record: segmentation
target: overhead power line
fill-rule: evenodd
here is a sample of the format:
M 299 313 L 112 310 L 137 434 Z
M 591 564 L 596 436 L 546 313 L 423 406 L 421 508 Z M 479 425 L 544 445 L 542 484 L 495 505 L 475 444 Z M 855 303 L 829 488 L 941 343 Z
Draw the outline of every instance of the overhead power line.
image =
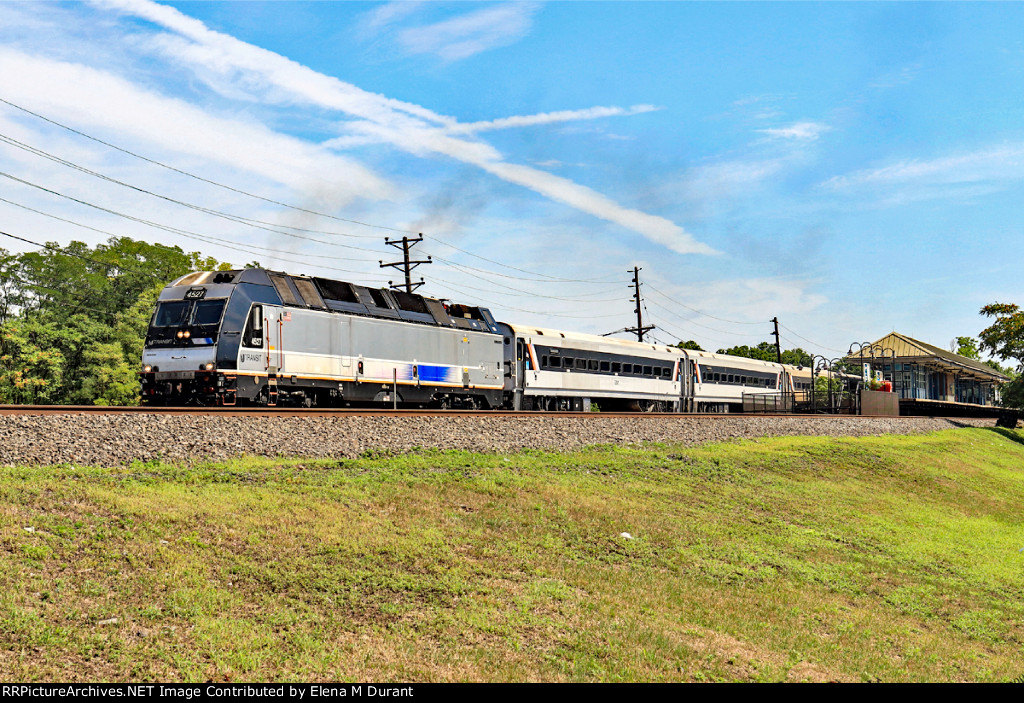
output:
M 264 247 L 256 244 L 231 242 L 222 238 L 160 223 L 94 204 L 88 201 L 65 194 L 1 171 L 0 175 L 55 196 L 119 217 L 191 239 L 259 257 L 268 254 L 281 261 L 309 266 L 314 264 L 310 261 L 283 256 L 279 248 Z M 610 302 L 618 299 L 588 300 L 583 298 L 588 295 L 600 295 L 601 291 L 576 297 L 551 296 L 546 294 L 527 291 L 492 280 L 491 285 L 531 297 L 583 303 L 598 302 Z M 112 237 L 118 236 L 108 231 L 39 210 L 15 201 L 0 197 L 0 201 L 43 216 Z M 317 239 L 283 231 L 286 236 L 345 249 L 377 253 L 376 250 Z M 365 277 L 384 278 L 380 274 L 327 265 L 319 261 L 314 265 L 327 270 L 355 274 Z M 352 262 L 352 257 L 318 253 L 317 258 Z M 453 264 L 450 268 L 461 271 L 464 267 Z M 485 292 L 489 289 L 477 289 Z
M 409 234 L 418 234 L 411 230 L 365 222 L 353 219 L 344 218 L 266 197 L 210 179 L 192 173 L 103 140 L 4 99 L 0 97 L 0 102 L 59 128 L 132 157 L 199 181 L 242 195 L 292 210 L 333 220 L 374 228 Z M 615 281 L 605 281 L 597 279 L 569 279 L 531 271 L 485 257 L 462 248 L 436 237 L 428 237 L 443 245 L 477 259 L 509 269 L 534 276 L 540 276 L 542 281 L 581 283 L 610 283 Z M 369 238 L 374 236 L 289 227 L 300 231 L 349 237 Z M 30 150 L 60 163 L 71 164 L 66 161 L 8 138 L 13 145 Z M 239 221 L 246 221 L 266 225 L 268 223 L 232 215 Z M 503 275 L 496 272 L 477 269 L 482 272 L 494 275 Z M 190 204 L 180 203 L 190 208 Z
M 52 191 L 43 189 L 53 194 L 101 211 L 194 240 L 255 256 L 260 256 L 266 253 L 281 261 L 308 266 L 310 262 L 283 256 L 279 250 L 252 244 L 239 244 L 214 237 L 176 228 L 145 220 L 111 210 Z M 106 230 L 38 210 L 0 197 L 0 202 L 4 202 L 49 218 L 112 237 L 120 236 Z M 319 267 L 326 270 L 357 274 L 362 276 L 385 278 L 382 274 L 372 274 L 361 271 L 331 266 L 319 263 Z M 346 261 L 352 260 L 348 257 L 339 257 L 323 254 L 318 258 L 334 259 Z
M 0 235 L 29 244 L 38 248 L 43 248 L 54 251 L 99 265 L 109 268 L 116 268 L 123 269 L 151 277 L 159 281 L 160 277 L 155 274 L 138 269 L 118 263 L 101 261 L 69 250 L 65 248 L 46 243 L 41 243 L 22 237 L 4 231 L 0 231 Z
M 790 328 L 780 324 L 780 326 L 804 341 L 810 344 L 823 349 L 841 354 L 845 356 L 848 351 L 839 350 L 820 344 L 800 335 Z
M 753 322 L 749 321 L 738 321 L 722 318 L 686 305 L 664 293 L 648 283 L 646 286 L 672 304 L 685 308 L 702 316 L 706 317 L 730 324 L 745 325 L 759 325 L 764 323 L 760 321 Z
M 320 239 L 295 232 L 315 233 L 346 237 L 355 235 L 344 233 L 274 224 L 197 205 L 148 190 L 105 175 L 0 134 L 0 142 L 7 143 L 57 163 L 108 182 L 184 207 L 236 223 L 277 234 L 321 244 L 359 251 L 376 252 L 374 249 Z M 458 264 L 439 257 L 442 263 L 451 267 L 475 271 L 479 273 L 517 280 L 528 280 L 551 283 L 556 282 L 589 283 L 601 282 L 597 280 L 578 280 L 549 277 L 541 279 L 524 279 L 520 276 L 512 276 Z M 28 185 L 56 194 L 61 194 L 8 174 L 0 174 Z M 285 231 L 281 228 L 296 230 L 293 232 Z M 549 297 L 542 294 L 535 294 L 539 297 Z
M 655 306 L 664 311 L 670 316 L 683 322 L 687 325 L 691 325 L 717 333 L 732 336 L 748 338 L 761 336 L 756 333 L 740 333 L 723 330 L 708 326 L 694 320 L 682 317 L 676 312 L 666 307 L 651 299 L 650 304 Z
M 47 159 L 111 183 L 199 212 L 240 224 L 282 235 L 309 240 L 333 246 L 366 251 L 376 251 L 368 248 L 316 239 L 284 231 L 275 225 L 194 204 L 151 191 L 113 178 L 21 143 L 0 134 L 0 142 L 11 144 Z M 8 174 L 1 174 L 14 180 L 21 180 Z M 287 228 L 302 231 L 302 228 Z M 33 185 L 26 181 L 20 181 L 26 184 Z
M 172 166 L 105 141 L 51 119 L 1 98 L 0 102 L 74 134 L 125 154 L 196 180 L 246 196 L 289 209 L 340 221 L 372 228 L 409 233 L 415 233 L 408 230 L 364 222 L 352 219 L 343 218 L 275 200 L 221 183 Z

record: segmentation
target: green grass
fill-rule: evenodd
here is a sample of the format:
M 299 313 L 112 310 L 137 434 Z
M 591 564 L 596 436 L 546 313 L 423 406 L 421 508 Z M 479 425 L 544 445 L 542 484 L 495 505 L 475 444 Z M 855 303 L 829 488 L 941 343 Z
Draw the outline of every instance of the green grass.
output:
M 965 429 L 911 437 L 781 438 L 697 447 L 596 448 L 572 453 L 481 454 L 434 452 L 333 461 L 247 459 L 192 467 L 154 463 L 115 467 L 0 467 L 0 679 L 19 680 L 674 680 L 1006 681 L 1024 673 L 1024 431 Z

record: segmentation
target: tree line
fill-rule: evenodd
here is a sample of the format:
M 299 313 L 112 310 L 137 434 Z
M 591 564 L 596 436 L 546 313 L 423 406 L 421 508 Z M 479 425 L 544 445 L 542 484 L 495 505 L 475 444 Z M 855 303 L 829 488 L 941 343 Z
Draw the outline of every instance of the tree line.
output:
M 753 347 L 746 345 L 735 346 L 727 349 L 718 349 L 716 353 L 773 362 L 778 362 L 778 356 L 774 342 L 764 341 Z M 811 362 L 811 354 L 800 348 L 782 350 L 781 355 L 782 363 L 797 366 L 809 366 Z M 704 351 L 696 341 L 690 340 L 683 342 L 679 342 L 676 346 L 682 349 L 687 349 L 699 351 Z
M 191 271 L 231 268 L 212 258 L 173 247 L 116 237 L 94 247 L 75 241 L 64 247 L 52 242 L 39 251 L 12 253 L 0 248 L 0 404 L 68 404 L 135 405 L 139 404 L 139 369 L 145 333 L 161 288 L 171 281 Z

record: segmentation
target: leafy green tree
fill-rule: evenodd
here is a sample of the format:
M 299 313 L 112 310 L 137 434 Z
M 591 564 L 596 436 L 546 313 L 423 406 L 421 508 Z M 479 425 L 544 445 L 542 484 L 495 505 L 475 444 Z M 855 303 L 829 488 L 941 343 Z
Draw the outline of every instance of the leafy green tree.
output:
M 42 250 L 17 254 L 0 250 L 0 402 L 18 403 L 133 404 L 138 403 L 138 372 L 145 332 L 160 291 L 168 282 L 194 270 L 226 270 L 232 267 L 196 252 L 188 253 L 179 248 L 143 242 L 124 237 L 115 237 L 93 248 L 79 241 L 63 246 L 51 242 Z
M 989 359 L 981 362 L 994 370 L 1010 378 L 1015 378 L 1018 374 L 1016 370 L 1009 366 L 1004 366 L 998 363 L 997 361 Z
M 978 341 L 971 337 L 961 336 L 956 338 L 951 346 L 951 351 L 963 357 L 975 360 L 980 360 L 981 356 Z
M 702 347 L 694 340 L 689 340 L 684 342 L 682 341 L 678 342 L 675 346 L 680 349 L 689 350 L 704 351 Z
M 951 351 L 961 356 L 971 359 L 980 361 L 994 370 L 1006 376 L 1012 378 L 1017 375 L 1013 368 L 1008 366 L 1003 366 L 993 359 L 985 360 L 981 360 L 981 346 L 978 340 L 974 338 L 961 336 L 956 338 L 951 344 Z
M 125 358 L 131 360 L 141 360 L 145 335 L 159 297 L 160 288 L 152 288 L 141 293 L 135 303 L 129 308 L 118 314 L 112 332 L 112 337 L 121 347 Z
M 719 349 L 717 353 L 762 360 L 776 363 L 778 357 L 774 343 L 765 340 L 754 347 L 744 345 L 725 349 Z M 783 350 L 781 355 L 782 363 L 797 366 L 809 366 L 811 361 L 811 355 L 800 348 Z
M 5 323 L 16 311 L 18 305 L 20 292 L 17 275 L 18 257 L 0 248 L 0 324 Z
M 727 349 L 719 349 L 716 353 L 755 359 L 766 361 L 777 361 L 776 351 L 773 343 L 769 342 L 763 342 L 755 347 L 751 347 L 746 345 L 735 346 Z
M 130 363 L 125 359 L 121 345 L 114 343 L 97 343 L 84 351 L 81 366 L 82 383 L 71 397 L 72 401 L 78 404 L 113 405 L 122 406 L 139 404 L 138 363 Z
M 982 349 L 988 351 L 1003 360 L 1016 359 L 1018 367 L 1024 367 L 1024 312 L 1015 304 L 994 303 L 983 307 L 980 312 L 987 317 L 995 318 L 995 322 L 979 334 Z
M 990 352 L 1004 361 L 1011 360 L 1016 361 L 1016 377 L 1001 388 L 1002 404 L 1009 407 L 1024 408 L 1024 312 L 1015 304 L 996 303 L 982 307 L 980 313 L 986 317 L 995 318 L 994 322 L 979 334 L 982 350 Z
M 65 369 L 65 359 L 57 347 L 56 338 L 60 332 L 35 320 L 12 320 L 0 327 L 0 402 L 7 404 L 45 404 L 59 402 L 59 395 Z

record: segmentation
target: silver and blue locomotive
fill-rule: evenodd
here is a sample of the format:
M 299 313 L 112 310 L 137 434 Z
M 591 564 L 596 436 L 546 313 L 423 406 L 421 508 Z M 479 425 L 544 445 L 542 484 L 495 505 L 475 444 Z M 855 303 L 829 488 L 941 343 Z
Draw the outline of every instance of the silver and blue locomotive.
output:
M 503 397 L 503 335 L 487 309 L 453 304 L 398 291 L 372 288 L 334 280 L 290 275 L 254 268 L 240 270 L 191 273 L 171 283 L 162 292 L 147 333 L 143 355 L 142 399 L 145 404 L 266 405 L 330 406 L 367 403 L 394 403 L 470 408 L 499 408 Z

